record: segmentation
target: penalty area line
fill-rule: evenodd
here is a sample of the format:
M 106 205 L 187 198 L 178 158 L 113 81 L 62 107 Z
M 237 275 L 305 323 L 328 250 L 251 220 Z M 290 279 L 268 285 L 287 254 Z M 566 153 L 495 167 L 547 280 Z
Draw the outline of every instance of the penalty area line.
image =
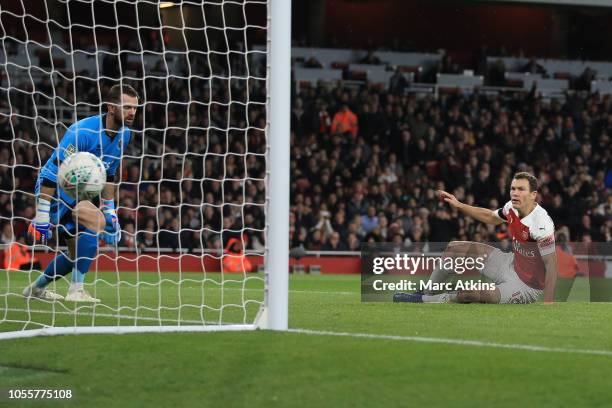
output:
M 302 334 L 324 336 L 347 337 L 361 338 L 379 340 L 386 340 L 416 342 L 420 343 L 441 344 L 478 347 L 529 351 L 572 354 L 584 354 L 591 355 L 612 356 L 612 351 L 606 350 L 599 350 L 572 348 L 564 348 L 525 344 L 516 344 L 489 342 L 476 340 L 467 340 L 447 338 L 426 337 L 360 333 L 324 331 L 296 328 L 294 329 L 288 329 L 289 332 Z

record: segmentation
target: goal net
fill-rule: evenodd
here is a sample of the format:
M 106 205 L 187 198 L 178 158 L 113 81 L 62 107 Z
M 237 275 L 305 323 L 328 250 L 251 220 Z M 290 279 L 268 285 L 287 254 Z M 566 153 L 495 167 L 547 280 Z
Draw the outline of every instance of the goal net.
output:
M 273 17 L 289 21 L 289 2 L 269 0 L 160 1 L 22 0 L 0 4 L 0 259 L 0 339 L 45 334 L 104 332 L 247 330 L 259 327 L 281 329 L 287 326 L 287 226 L 282 217 L 288 213 L 288 148 L 289 22 L 272 26 Z M 63 252 L 70 260 L 79 260 L 78 250 L 68 251 L 69 236 L 53 229 L 53 238 L 44 245 L 32 242 L 26 231 L 36 212 L 35 184 L 41 170 L 68 128 L 78 120 L 107 113 L 107 93 L 114 84 L 129 84 L 138 91 L 140 99 L 129 145 L 123 147 L 115 203 L 123 235 L 115 247 L 102 242 L 85 278 L 84 289 L 101 302 L 93 303 L 25 297 L 22 291 L 39 277 L 55 256 Z M 47 289 L 65 296 L 72 279 L 71 273 L 52 282 Z M 273 75 L 278 84 L 267 81 Z

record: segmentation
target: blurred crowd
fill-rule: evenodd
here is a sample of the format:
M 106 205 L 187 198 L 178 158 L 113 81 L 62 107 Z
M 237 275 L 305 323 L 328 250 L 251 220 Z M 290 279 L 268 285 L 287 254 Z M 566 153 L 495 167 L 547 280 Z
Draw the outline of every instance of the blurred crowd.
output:
M 291 183 L 290 246 L 313 250 L 357 250 L 362 242 L 442 242 L 452 240 L 507 241 L 506 225 L 491 227 L 464 217 L 438 200 L 435 190 L 448 190 L 467 203 L 497 210 L 508 200 L 511 177 L 517 171 L 531 171 L 541 182 L 539 200 L 568 239 L 576 241 L 612 241 L 612 206 L 610 158 L 612 127 L 612 98 L 575 93 L 563 101 L 545 101 L 534 91 L 526 93 L 417 96 L 392 87 L 321 85 L 294 92 L 291 113 Z M 262 249 L 265 223 L 265 73 L 263 63 L 243 58 L 210 63 L 197 53 L 184 62 L 182 74 L 168 77 L 168 66 L 157 65 L 153 77 L 137 72 L 130 82 L 140 91 L 143 102 L 131 143 L 122 162 L 118 202 L 120 222 L 124 231 L 120 246 L 143 249 L 219 249 L 232 237 L 243 237 L 247 249 Z M 87 107 L 89 115 L 100 112 L 99 103 L 113 81 L 95 82 L 79 76 L 76 80 L 55 81 L 50 77 L 14 85 L 10 93 L 4 87 L 0 103 L 0 237 L 4 241 L 24 236 L 28 221 L 35 215 L 33 187 L 39 171 L 66 130 L 59 117 L 50 122 L 38 113 L 41 106 L 52 103 Z M 231 69 L 233 79 L 223 79 Z M 106 63 L 109 70 L 117 64 Z
M 159 62 L 151 72 L 127 72 L 132 79 L 127 81 L 139 91 L 142 103 L 133 129 L 131 145 L 125 150 L 119 178 L 118 213 L 123 232 L 119 246 L 142 249 L 196 250 L 222 248 L 233 237 L 242 238 L 249 249 L 261 249 L 263 245 L 265 186 L 265 97 L 265 64 L 255 58 L 228 58 L 224 55 L 207 57 L 202 53 L 193 53 L 172 64 Z M 99 84 L 83 75 L 73 80 L 56 80 L 49 76 L 33 83 L 26 75 L 23 82 L 13 82 L 10 92 L 6 91 L 6 81 L 2 82 L 3 94 L 0 100 L 0 231 L 6 232 L 0 239 L 3 243 L 25 236 L 28 222 L 35 216 L 34 188 L 39 169 L 50 156 L 67 128 L 73 122 L 69 118 L 76 112 L 79 118 L 105 112 L 104 97 L 115 81 L 101 78 Z M 105 62 L 103 75 L 116 79 L 121 75 L 115 68 L 117 64 Z M 44 107 L 53 103 L 52 118 L 45 117 Z M 231 80 L 225 79 L 230 71 L 233 76 Z M 67 118 L 57 113 L 67 112 Z
M 579 241 L 612 241 L 612 180 L 610 138 L 612 130 L 612 99 L 595 95 L 572 95 L 565 101 L 543 101 L 536 92 L 489 95 L 476 93 L 469 95 L 454 94 L 418 98 L 415 94 L 395 93 L 373 87 L 353 88 L 320 86 L 303 89 L 296 95 L 292 105 L 291 206 L 291 246 L 313 250 L 358 250 L 360 242 L 445 242 L 453 239 L 496 242 L 508 239 L 506 225 L 488 226 L 463 216 L 439 201 L 435 190 L 447 190 L 463 202 L 492 209 L 501 208 L 509 199 L 509 186 L 514 172 L 525 171 L 533 173 L 541 183 L 539 201 L 568 239 Z

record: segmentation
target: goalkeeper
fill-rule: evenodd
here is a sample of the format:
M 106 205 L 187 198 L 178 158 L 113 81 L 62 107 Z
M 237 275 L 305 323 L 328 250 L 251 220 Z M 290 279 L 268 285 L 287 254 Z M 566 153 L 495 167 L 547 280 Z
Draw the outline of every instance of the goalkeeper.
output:
M 68 255 L 61 252 L 49 263 L 43 274 L 23 291 L 24 297 L 33 297 L 49 300 L 60 300 L 64 297 L 46 288 L 49 283 L 72 272 L 71 283 L 65 301 L 97 303 L 101 300 L 92 297 L 83 287 L 84 278 L 98 250 L 98 233 L 107 244 L 115 244 L 120 240 L 121 232 L 115 208 L 115 179 L 123 152 L 127 147 L 131 138 L 130 127 L 134 121 L 139 97 L 136 91 L 130 85 L 113 85 L 107 97 L 107 113 L 86 118 L 79 121 L 70 126 L 52 155 L 41 169 L 36 185 L 36 214 L 27 231 L 37 240 L 46 243 L 52 238 L 52 227 L 57 227 L 58 236 L 64 236 L 68 249 Z M 107 182 L 101 194 L 100 210 L 90 201 L 84 200 L 77 202 L 57 186 L 57 175 L 60 164 L 68 157 L 77 152 L 89 152 L 99 157 L 105 165 L 107 174 Z

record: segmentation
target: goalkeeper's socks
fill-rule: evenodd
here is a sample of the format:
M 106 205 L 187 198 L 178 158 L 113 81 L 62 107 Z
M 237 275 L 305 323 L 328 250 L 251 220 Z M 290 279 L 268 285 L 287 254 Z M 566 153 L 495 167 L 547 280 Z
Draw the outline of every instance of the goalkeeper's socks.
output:
M 77 267 L 74 267 L 72 271 L 72 275 L 71 284 L 80 284 L 82 285 L 85 279 L 85 273 L 81 272 Z
M 73 271 L 72 282 L 82 283 L 84 280 L 84 275 L 88 270 L 97 252 L 97 236 L 90 230 L 86 230 L 77 236 L 77 259 L 76 264 L 65 255 L 63 253 L 59 255 L 50 262 L 43 274 L 38 277 L 35 284 L 39 288 L 43 288 L 56 279 Z
M 68 293 L 72 293 L 77 292 L 83 290 L 84 286 L 85 285 L 81 282 L 82 283 L 75 283 L 74 281 L 70 284 L 69 288 Z M 74 271 L 73 272 L 74 274 Z
M 60 252 L 60 255 L 56 256 L 49 264 L 46 268 L 43 274 L 38 277 L 34 285 L 39 288 L 43 288 L 56 279 L 60 277 L 68 274 L 73 268 L 74 264 L 67 256 Z
M 98 247 L 98 241 L 96 233 L 88 229 L 79 233 L 77 237 L 76 254 L 76 264 L 75 264 L 72 278 L 72 282 L 81 283 L 84 281 L 84 277 L 97 253 Z

